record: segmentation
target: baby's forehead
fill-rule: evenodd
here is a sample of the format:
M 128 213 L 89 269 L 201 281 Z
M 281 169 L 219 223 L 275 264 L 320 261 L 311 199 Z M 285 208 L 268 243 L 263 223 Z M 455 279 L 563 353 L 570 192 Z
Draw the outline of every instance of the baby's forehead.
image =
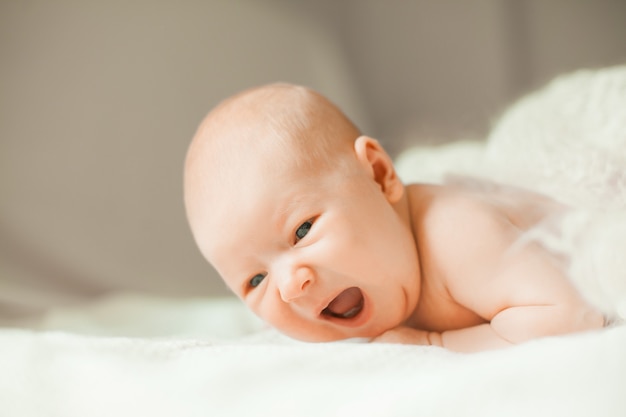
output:
M 214 184 L 209 194 L 199 200 L 195 211 L 199 214 L 194 220 L 194 231 L 199 245 L 203 253 L 222 274 L 228 276 L 232 273 L 231 268 L 238 269 L 237 262 L 251 253 L 258 254 L 268 247 L 266 243 L 271 242 L 280 236 L 284 236 L 285 227 L 297 217 L 302 217 L 304 211 L 308 216 L 313 208 L 320 205 L 323 198 L 315 191 L 322 188 L 321 178 L 291 174 L 290 178 L 278 172 L 269 172 L 265 177 L 246 174 L 229 183 Z

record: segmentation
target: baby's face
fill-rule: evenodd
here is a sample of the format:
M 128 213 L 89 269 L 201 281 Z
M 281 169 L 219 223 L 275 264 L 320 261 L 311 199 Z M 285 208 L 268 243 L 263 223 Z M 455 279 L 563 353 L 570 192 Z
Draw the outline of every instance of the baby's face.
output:
M 249 158 L 242 156 L 240 164 L 226 168 L 234 170 L 231 182 L 211 185 L 211 198 L 195 198 L 198 210 L 206 214 L 205 220 L 191 221 L 194 234 L 202 252 L 214 266 L 231 289 L 262 319 L 289 336 L 306 341 L 327 341 L 355 337 L 372 337 L 405 321 L 415 308 L 419 291 L 419 268 L 416 249 L 410 228 L 400 217 L 379 186 L 367 171 L 356 163 L 350 171 L 322 172 L 301 172 L 297 165 L 272 167 L 258 162 L 259 154 Z

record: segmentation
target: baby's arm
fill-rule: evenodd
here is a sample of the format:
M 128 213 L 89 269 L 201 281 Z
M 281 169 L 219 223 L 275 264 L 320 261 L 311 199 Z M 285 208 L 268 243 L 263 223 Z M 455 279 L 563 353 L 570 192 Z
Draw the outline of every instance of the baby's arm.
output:
M 426 331 L 404 326 L 400 326 L 390 330 L 375 338 L 372 342 L 385 343 L 415 344 L 418 345 L 430 345 L 442 347 L 459 352 L 474 352 L 502 348 L 514 345 L 513 344 L 499 336 L 493 329 L 489 323 L 462 329 L 443 332 L 443 333 Z
M 403 326 L 392 329 L 375 338 L 374 342 L 412 344 L 437 346 L 460 352 L 475 352 L 503 348 L 537 337 L 567 333 L 567 329 L 574 331 L 587 330 L 602 327 L 603 321 L 602 315 L 590 308 L 569 309 L 556 306 L 535 306 L 515 307 L 504 310 L 493 318 L 491 322 L 462 329 L 439 332 L 430 332 Z M 567 318 L 570 314 L 579 316 L 573 320 Z M 566 319 L 561 321 L 559 317 Z
M 504 254 L 493 281 L 486 283 L 477 278 L 472 289 L 467 287 L 468 282 L 461 283 L 452 292 L 458 294 L 459 290 L 465 291 L 457 297 L 463 303 L 480 312 L 489 319 L 490 323 L 459 330 L 445 331 L 439 334 L 429 334 L 429 342 L 457 351 L 471 351 L 491 349 L 519 343 L 538 337 L 563 334 L 603 327 L 604 320 L 601 313 L 589 306 L 568 279 L 546 256 L 542 249 L 536 246 L 529 246 L 525 248 L 515 248 Z
M 380 336 L 376 341 L 389 341 L 396 338 L 397 342 L 439 345 L 456 351 L 474 351 L 504 347 L 538 337 L 561 334 L 602 327 L 603 316 L 587 304 L 549 254 L 537 244 L 515 245 L 521 233 L 505 214 L 487 204 L 469 199 L 457 197 L 440 201 L 427 219 L 429 229 L 423 237 L 422 244 L 427 246 L 431 264 L 436 266 L 437 278 L 443 282 L 454 301 L 484 318 L 488 323 L 462 329 L 439 332 L 426 332 L 418 330 L 392 330 Z
M 502 348 L 538 337 L 568 333 L 568 331 L 576 331 L 587 330 L 602 327 L 603 319 L 594 311 L 583 307 L 580 312 L 570 311 L 560 306 L 527 306 L 510 308 L 505 310 L 494 317 L 491 322 L 463 329 L 439 332 L 428 332 L 408 328 L 400 334 L 386 333 L 379 337 L 378 342 L 395 341 L 399 343 L 425 344 L 443 347 L 458 352 L 474 352 Z M 570 313 L 581 316 L 576 319 L 577 324 L 568 319 L 560 321 L 559 316 L 566 316 Z

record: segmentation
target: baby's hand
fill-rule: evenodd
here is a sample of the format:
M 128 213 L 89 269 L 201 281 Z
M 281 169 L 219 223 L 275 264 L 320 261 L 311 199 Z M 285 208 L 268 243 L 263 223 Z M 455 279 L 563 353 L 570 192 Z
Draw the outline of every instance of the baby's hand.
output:
M 424 345 L 429 345 L 431 344 L 428 337 L 429 332 L 405 326 L 398 326 L 398 327 L 391 329 L 372 339 L 372 342 L 383 343 L 407 344 Z

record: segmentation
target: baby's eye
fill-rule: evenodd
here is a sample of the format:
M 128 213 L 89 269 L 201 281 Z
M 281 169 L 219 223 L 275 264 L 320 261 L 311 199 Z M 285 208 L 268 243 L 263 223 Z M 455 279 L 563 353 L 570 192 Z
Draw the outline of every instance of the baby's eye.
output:
M 312 221 L 307 221 L 303 223 L 303 224 L 299 226 L 295 233 L 296 237 L 296 242 L 305 237 L 307 233 L 308 233 L 312 226 Z
M 267 274 L 258 274 L 254 276 L 249 280 L 249 286 L 252 288 L 254 288 L 261 284 L 266 275 Z

